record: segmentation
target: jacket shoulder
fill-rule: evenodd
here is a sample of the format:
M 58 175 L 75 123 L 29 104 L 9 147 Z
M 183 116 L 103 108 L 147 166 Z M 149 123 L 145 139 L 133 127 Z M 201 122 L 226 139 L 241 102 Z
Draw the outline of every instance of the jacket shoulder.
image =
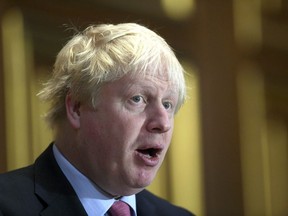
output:
M 37 205 L 39 207 L 39 211 L 41 205 L 37 199 L 34 194 L 34 183 L 33 166 L 23 168 L 19 169 L 2 174 L 0 174 L 0 212 L 3 212 L 4 215 L 8 214 L 9 215 L 28 215 L 31 209 L 37 209 Z M 34 203 L 33 207 L 31 207 L 31 203 Z
M 28 191 L 28 188 L 33 188 L 34 184 L 33 183 L 33 176 L 34 178 L 33 170 L 33 166 L 29 166 L 27 167 L 15 170 L 0 174 L 0 196 L 1 196 L 6 193 L 13 194 L 13 192 L 17 193 L 18 194 L 22 192 L 22 190 Z

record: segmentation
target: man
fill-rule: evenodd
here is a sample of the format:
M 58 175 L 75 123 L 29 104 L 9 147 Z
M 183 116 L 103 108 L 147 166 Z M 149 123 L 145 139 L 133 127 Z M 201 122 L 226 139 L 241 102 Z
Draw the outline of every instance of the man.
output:
M 81 33 L 74 36 L 63 48 L 58 55 L 54 67 L 53 75 L 39 95 L 43 100 L 51 103 L 51 107 L 46 117 L 48 122 L 53 129 L 55 140 L 48 148 L 35 162 L 32 166 L 0 175 L 0 215 L 19 216 L 49 215 L 53 216 L 60 215 L 92 215 L 97 216 L 110 215 L 115 216 L 114 210 L 118 211 L 118 205 L 127 210 L 127 215 L 148 216 L 159 215 L 187 216 L 192 214 L 181 208 L 174 206 L 145 190 L 154 178 L 163 160 L 170 143 L 173 129 L 173 120 L 175 114 L 183 103 L 185 98 L 185 85 L 182 68 L 171 49 L 163 39 L 152 31 L 138 24 L 128 23 L 124 24 L 91 26 Z

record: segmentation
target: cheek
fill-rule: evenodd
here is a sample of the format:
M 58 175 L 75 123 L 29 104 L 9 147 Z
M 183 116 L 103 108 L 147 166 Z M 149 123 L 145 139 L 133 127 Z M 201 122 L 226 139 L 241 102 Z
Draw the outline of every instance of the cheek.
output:
M 132 135 L 139 132 L 142 126 L 142 121 L 140 117 L 135 115 L 132 115 L 126 112 L 122 112 L 115 115 L 111 118 L 109 118 L 110 122 L 110 126 L 109 129 L 113 135 L 117 136 L 119 138 L 123 137 L 123 139 L 126 139 L 130 136 L 128 135 L 134 136 Z
M 173 136 L 173 127 L 174 129 L 173 121 L 171 122 L 171 126 L 170 130 L 165 133 L 161 134 L 164 136 L 165 136 L 165 139 L 167 143 L 168 141 L 170 145 L 170 142 Z
M 80 135 L 80 139 L 81 145 L 83 145 L 88 149 L 86 150 L 93 152 L 98 151 L 102 151 L 105 149 L 101 148 L 102 142 L 104 135 L 102 131 L 106 131 L 102 128 L 102 126 L 92 113 L 88 113 L 90 114 L 83 115 L 81 116 Z
M 99 128 L 98 124 L 94 123 L 96 122 L 91 119 L 87 118 L 88 119 L 84 119 L 84 120 L 81 124 L 81 130 L 83 138 L 93 138 L 98 137 L 100 132 L 101 132 L 101 128 Z

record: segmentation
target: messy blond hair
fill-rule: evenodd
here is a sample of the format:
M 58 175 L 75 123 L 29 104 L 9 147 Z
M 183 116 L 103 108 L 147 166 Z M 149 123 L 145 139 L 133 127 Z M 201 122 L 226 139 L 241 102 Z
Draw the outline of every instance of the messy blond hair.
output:
M 145 27 L 134 23 L 125 23 L 116 25 L 106 24 L 95 26 L 90 26 L 83 31 L 74 36 L 62 49 L 57 56 L 52 77 L 38 94 L 43 101 L 51 102 L 51 106 L 46 116 L 47 121 L 52 127 L 57 125 L 61 119 L 66 118 L 65 99 L 68 90 L 74 99 L 80 102 L 88 102 L 95 108 L 97 100 L 97 94 L 104 83 L 119 79 L 126 74 L 136 75 L 150 73 L 159 73 L 168 78 L 169 82 L 173 83 L 179 91 L 179 97 L 178 108 L 184 102 L 186 93 L 183 73 L 183 69 L 169 46 L 162 37 Z

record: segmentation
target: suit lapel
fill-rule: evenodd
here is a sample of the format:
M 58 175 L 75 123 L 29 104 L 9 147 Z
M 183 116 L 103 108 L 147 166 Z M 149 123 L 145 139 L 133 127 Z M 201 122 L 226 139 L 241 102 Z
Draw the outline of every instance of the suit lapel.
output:
M 141 193 L 136 194 L 136 200 L 137 216 L 157 216 L 157 213 L 154 205 L 146 198 L 144 193 L 143 192 L 139 192 Z
M 45 203 L 47 207 L 41 212 L 41 215 L 46 216 L 55 216 L 59 215 L 64 216 L 77 216 L 87 215 L 83 207 L 74 190 L 62 172 L 57 163 L 54 157 L 52 149 L 52 145 L 50 145 L 46 151 L 35 161 L 34 171 L 35 175 L 35 192 L 40 199 Z
M 87 216 L 87 215 L 81 204 L 76 196 L 72 197 L 71 195 L 70 197 L 64 196 L 57 196 L 59 197 L 55 198 L 54 202 L 50 203 L 47 208 L 43 210 L 40 214 L 42 216 Z

